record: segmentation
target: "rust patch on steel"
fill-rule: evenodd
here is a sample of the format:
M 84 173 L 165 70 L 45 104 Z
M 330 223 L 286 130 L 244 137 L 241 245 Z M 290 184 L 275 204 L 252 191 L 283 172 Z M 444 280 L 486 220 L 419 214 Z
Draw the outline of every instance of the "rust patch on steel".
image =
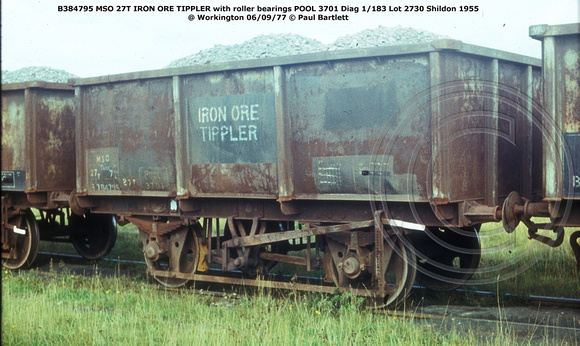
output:
M 580 132 L 580 53 L 578 50 L 580 46 L 577 40 L 575 46 L 565 50 L 563 53 L 563 61 L 565 100 L 566 100 L 563 115 L 563 131 L 566 133 L 576 133 Z
M 72 190 L 75 186 L 75 129 L 74 106 L 74 90 L 63 84 L 51 84 L 46 88 L 38 86 L 34 83 L 3 84 L 2 97 L 2 170 L 26 172 L 26 191 L 42 191 Z
M 36 109 L 36 122 L 37 136 L 36 140 L 38 165 L 37 176 L 40 191 L 43 186 L 49 186 L 53 189 L 74 189 L 75 183 L 76 162 L 74 159 L 76 155 L 75 150 L 75 133 L 74 102 L 73 93 L 69 91 L 57 92 L 53 90 L 39 91 L 37 98 L 38 102 Z
M 423 110 L 409 118 L 401 117 L 400 113 L 405 111 L 412 96 L 421 92 L 428 84 L 428 63 L 424 56 L 383 58 L 335 63 L 331 65 L 317 64 L 294 67 L 288 71 L 289 103 L 294 106 L 287 109 L 292 119 L 292 142 L 294 157 L 296 195 L 315 196 L 322 192 L 316 185 L 317 175 L 327 173 L 313 172 L 316 158 L 365 157 L 375 156 L 374 162 L 379 162 L 388 156 L 394 158 L 393 173 L 416 175 L 417 186 L 410 186 L 405 193 L 410 195 L 414 191 L 425 199 L 427 192 L 425 180 L 430 153 L 429 145 L 418 145 L 425 138 L 424 134 L 428 132 L 429 124 Z M 367 195 L 366 191 L 359 189 L 359 194 Z
M 83 106 L 81 116 L 85 123 L 86 136 L 82 138 L 88 151 L 98 152 L 111 148 L 118 148 L 118 153 L 114 181 L 109 183 L 116 188 L 97 192 L 101 194 L 174 195 L 176 191 L 175 178 L 175 164 L 174 117 L 172 83 L 172 79 L 151 79 L 153 80 L 136 81 L 121 83 L 95 85 L 82 87 L 81 100 Z M 95 192 L 99 190 L 93 186 L 86 187 Z M 88 162 L 89 165 L 95 165 L 99 162 Z M 86 173 L 90 179 L 91 172 Z M 90 155 L 87 151 L 84 155 Z
M 276 163 L 255 163 L 253 164 L 204 164 L 191 166 L 191 175 L 190 190 L 193 196 L 207 194 L 220 194 L 243 193 L 251 195 L 268 195 L 275 196 L 277 192 L 277 173 Z

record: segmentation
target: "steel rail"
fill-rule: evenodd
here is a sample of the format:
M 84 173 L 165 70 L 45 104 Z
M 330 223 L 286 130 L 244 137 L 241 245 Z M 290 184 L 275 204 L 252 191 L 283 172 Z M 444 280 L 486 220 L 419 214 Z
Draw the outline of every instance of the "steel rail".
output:
M 68 258 L 80 259 L 90 261 L 92 260 L 88 260 L 82 256 L 78 255 L 66 254 L 55 253 L 45 252 L 38 252 L 39 255 L 52 256 L 56 256 Z M 134 264 L 147 265 L 147 263 L 143 261 L 135 261 L 107 258 L 105 257 L 98 260 L 97 261 L 101 260 L 110 262 L 121 263 Z
M 252 286 L 277 289 L 282 289 L 317 292 L 328 294 L 339 292 L 342 293 L 350 292 L 365 297 L 372 297 L 372 290 L 356 289 L 344 290 L 332 285 L 324 285 L 322 278 L 281 274 L 268 274 L 262 279 L 243 278 L 240 271 L 232 271 L 230 275 L 223 275 L 222 270 L 210 269 L 210 274 L 189 274 L 177 273 L 172 277 L 190 279 L 194 281 L 219 283 L 220 284 L 244 286 Z M 528 305 L 555 306 L 576 309 L 580 309 L 580 299 L 572 298 L 531 295 L 526 296 L 517 294 L 505 293 L 500 296 L 500 298 L 510 298 L 522 300 L 528 302 Z M 477 296 L 492 297 L 497 297 L 497 293 L 486 291 L 474 291 L 462 289 L 457 289 L 449 292 L 451 293 L 468 294 Z M 106 258 L 100 260 L 118 263 L 136 264 L 147 266 L 146 262 Z M 38 255 L 57 256 L 66 258 L 83 259 L 83 256 L 45 252 L 39 252 Z M 167 272 L 161 271 L 152 271 L 148 270 L 149 275 L 167 276 Z M 421 286 L 412 286 L 413 291 L 422 291 L 428 288 Z

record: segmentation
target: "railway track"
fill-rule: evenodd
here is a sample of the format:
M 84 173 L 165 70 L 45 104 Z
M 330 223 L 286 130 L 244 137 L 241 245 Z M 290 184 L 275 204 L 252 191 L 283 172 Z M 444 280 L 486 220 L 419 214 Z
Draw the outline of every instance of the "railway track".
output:
M 37 255 L 49 256 L 65 258 L 76 259 L 80 260 L 87 261 L 86 259 L 79 255 L 65 254 L 39 251 Z M 107 257 L 100 259 L 100 261 L 119 263 L 132 264 L 143 265 L 147 266 L 146 262 L 140 261 L 122 260 L 121 259 L 105 258 Z
M 474 291 L 461 289 L 457 289 L 445 293 L 453 300 L 465 301 L 467 300 L 478 301 L 482 299 L 495 302 L 500 301 L 504 304 L 512 305 L 515 303 L 532 307 L 559 307 L 580 310 L 580 299 L 559 297 L 542 296 L 536 295 L 523 296 L 515 294 L 506 293 L 498 296 L 496 292 L 482 291 Z M 262 278 L 260 287 L 276 289 L 305 290 L 310 291 L 313 285 L 319 287 L 319 292 L 328 294 L 336 292 L 336 287 L 328 284 L 325 284 L 321 278 L 291 275 L 277 274 L 269 274 Z M 249 280 L 257 280 L 253 279 L 244 278 L 241 272 L 235 270 L 230 277 L 211 275 L 215 271 L 211 270 L 208 275 L 200 275 L 196 274 L 200 279 L 204 279 L 223 285 L 242 285 Z M 421 302 L 423 296 L 428 295 L 433 292 L 421 286 L 412 286 L 411 298 Z M 39 255 L 82 261 L 86 263 L 86 261 L 82 256 L 66 254 L 46 252 L 39 252 Z M 108 258 L 103 258 L 102 261 L 119 264 L 123 264 L 143 266 L 147 266 L 146 261 L 137 261 Z M 216 292 L 217 296 L 223 295 L 223 292 Z M 171 288 L 160 286 L 160 289 L 169 289 Z M 209 294 L 206 289 L 204 294 Z M 212 281 L 211 277 L 217 278 Z M 179 287 L 173 290 L 179 290 Z M 216 273 L 221 271 L 215 270 Z M 468 299 L 464 298 L 468 295 Z
M 487 343 L 498 335 L 511 335 L 523 344 L 580 344 L 580 325 L 579 320 L 580 312 L 574 309 L 569 309 L 553 307 L 534 308 L 528 307 L 495 307 L 479 308 L 460 306 L 428 306 L 422 309 L 408 311 L 404 310 L 381 312 L 392 318 L 400 318 L 435 329 L 443 334 L 454 333 L 467 335 L 472 334 L 483 343 Z

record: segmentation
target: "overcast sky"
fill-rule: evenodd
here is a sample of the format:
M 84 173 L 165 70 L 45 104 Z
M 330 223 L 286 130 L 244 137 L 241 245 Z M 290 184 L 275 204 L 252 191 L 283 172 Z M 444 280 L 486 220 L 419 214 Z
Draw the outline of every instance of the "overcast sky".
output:
M 241 43 L 261 34 L 280 33 L 292 33 L 319 40 L 323 43 L 331 43 L 338 37 L 356 33 L 368 28 L 402 26 L 426 30 L 470 43 L 533 56 L 541 57 L 540 43 L 528 37 L 528 26 L 536 24 L 561 24 L 579 21 L 578 0 L 536 0 L 520 1 L 498 0 L 443 0 L 439 1 L 407 0 L 360 1 L 352 0 L 292 0 L 288 1 L 244 0 L 215 0 L 175 1 L 127 0 L 115 1 L 91 0 L 3 0 L 2 5 L 2 70 L 14 70 L 29 66 L 49 66 L 85 77 L 162 68 L 174 60 L 220 44 L 224 45 Z M 358 6 L 380 4 L 388 6 L 423 5 L 443 5 L 459 7 L 466 4 L 478 6 L 479 12 L 463 13 L 424 12 L 420 13 L 391 12 L 369 13 L 349 13 L 349 21 L 311 21 L 251 22 L 247 21 L 217 22 L 190 21 L 187 16 L 194 12 L 157 12 L 133 12 L 135 5 L 194 5 L 269 6 L 326 5 L 343 5 Z M 131 12 L 58 12 L 58 5 L 131 5 Z M 306 13 L 290 12 L 297 15 Z

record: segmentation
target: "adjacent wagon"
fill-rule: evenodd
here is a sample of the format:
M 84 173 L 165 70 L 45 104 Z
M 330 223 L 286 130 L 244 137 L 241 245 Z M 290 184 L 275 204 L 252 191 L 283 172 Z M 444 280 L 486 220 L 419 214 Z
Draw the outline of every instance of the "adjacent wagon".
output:
M 76 170 L 75 151 L 75 106 L 74 89 L 66 84 L 35 81 L 23 83 L 2 84 L 2 262 L 5 267 L 13 269 L 29 266 L 35 260 L 40 240 L 71 241 L 80 254 L 91 259 L 99 258 L 108 252 L 113 245 L 116 237 L 116 231 L 113 216 L 94 215 L 76 216 L 69 211 L 69 198 L 75 187 Z M 31 208 L 37 209 L 38 220 Z

